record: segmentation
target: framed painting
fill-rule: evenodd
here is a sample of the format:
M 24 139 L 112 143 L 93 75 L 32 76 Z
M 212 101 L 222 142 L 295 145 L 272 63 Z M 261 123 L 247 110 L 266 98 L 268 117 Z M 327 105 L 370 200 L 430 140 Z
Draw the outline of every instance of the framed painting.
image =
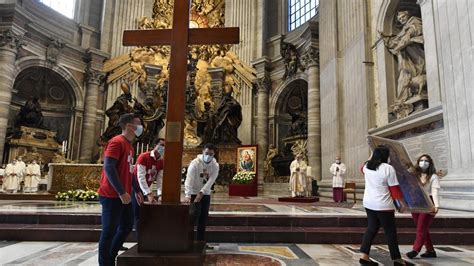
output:
M 382 145 L 390 149 L 390 164 L 395 168 L 399 184 L 405 201 L 407 205 L 406 207 L 408 212 L 432 212 L 433 204 L 429 196 L 425 193 L 419 180 L 410 170 L 413 166 L 412 161 L 403 143 L 396 141 L 379 137 L 372 136 L 368 136 L 368 143 L 372 150 L 377 146 Z
M 257 165 L 258 151 L 258 147 L 255 145 L 246 145 L 244 146 L 238 146 L 237 149 L 237 160 L 236 164 L 237 168 L 237 172 L 245 171 L 257 173 Z

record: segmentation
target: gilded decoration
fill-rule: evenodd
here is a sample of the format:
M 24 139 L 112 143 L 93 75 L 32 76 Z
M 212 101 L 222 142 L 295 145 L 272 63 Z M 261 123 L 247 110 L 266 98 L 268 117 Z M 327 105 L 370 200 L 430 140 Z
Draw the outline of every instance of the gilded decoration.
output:
M 53 192 L 64 192 L 64 191 L 80 189 L 87 190 L 96 190 L 99 188 L 99 184 L 102 170 L 102 165 L 84 164 L 61 164 L 53 163 L 49 165 L 50 170 L 49 174 L 51 179 L 51 186 L 50 191 Z
M 223 93 L 230 92 L 234 95 L 240 95 L 242 77 L 254 77 L 253 69 L 242 63 L 234 52 L 230 52 L 231 45 L 197 45 L 190 47 L 188 61 L 192 70 L 192 84 L 188 84 L 187 94 L 194 97 L 187 97 L 191 105 L 195 106 L 195 115 L 185 120 L 185 142 L 192 145 L 199 143 L 197 134 L 196 118 L 200 119 L 205 115 L 206 107 L 212 112 L 216 111 L 220 102 L 215 99 L 215 85 L 210 84 L 213 80 L 209 72 L 218 68 L 223 69 L 222 85 L 218 87 Z M 153 80 L 156 84 L 155 93 L 146 95 L 153 98 L 153 109 L 159 109 L 166 101 L 166 93 L 169 77 L 169 70 L 170 46 L 149 46 L 134 48 L 127 56 L 123 55 L 109 60 L 104 64 L 104 71 L 109 73 L 108 84 L 123 81 L 130 84 L 137 82 L 140 88 L 149 87 L 145 65 L 153 65 L 162 68 Z M 190 28 L 205 28 L 224 27 L 225 0 L 193 0 L 191 9 Z M 171 28 L 174 2 L 170 0 L 155 0 L 152 17 L 143 17 L 137 20 L 138 29 L 166 29 Z

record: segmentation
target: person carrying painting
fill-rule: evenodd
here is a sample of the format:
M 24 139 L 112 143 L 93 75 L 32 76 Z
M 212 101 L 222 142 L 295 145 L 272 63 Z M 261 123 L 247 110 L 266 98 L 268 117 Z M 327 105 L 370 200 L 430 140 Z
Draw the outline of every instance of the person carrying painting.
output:
M 424 191 L 431 199 L 434 206 L 431 213 L 411 213 L 416 226 L 416 238 L 411 251 L 406 254 L 410 259 L 416 257 L 419 253 L 424 245 L 427 251 L 419 256 L 427 258 L 435 258 L 437 256 L 430 237 L 429 228 L 434 218 L 438 211 L 439 205 L 440 207 L 438 194 L 440 189 L 440 179 L 436 173 L 436 169 L 431 156 L 427 154 L 424 154 L 419 157 L 415 166 L 414 174 L 418 179 L 421 184 Z
M 378 233 L 380 226 L 384 228 L 385 237 L 388 244 L 391 257 L 395 265 L 404 265 L 399 249 L 396 228 L 394 211 L 396 206 L 401 206 L 401 201 L 403 201 L 402 195 L 397 178 L 395 169 L 388 162 L 390 154 L 390 150 L 384 146 L 379 146 L 375 148 L 371 157 L 362 168 L 365 179 L 365 188 L 363 200 L 363 205 L 367 213 L 368 225 L 367 229 L 363 237 L 362 244 L 360 248 L 362 255 L 358 262 L 362 265 L 378 265 L 378 263 L 370 260 L 369 256 L 370 250 L 373 240 Z

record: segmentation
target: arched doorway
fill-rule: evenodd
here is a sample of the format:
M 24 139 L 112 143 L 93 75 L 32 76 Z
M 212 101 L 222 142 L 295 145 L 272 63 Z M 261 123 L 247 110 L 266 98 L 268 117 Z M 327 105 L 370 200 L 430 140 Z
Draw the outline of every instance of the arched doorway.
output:
M 76 104 L 75 94 L 71 86 L 61 75 L 54 71 L 45 67 L 33 66 L 22 70 L 17 76 L 14 83 L 10 108 L 8 126 L 10 129 L 14 128 L 17 115 L 22 107 L 27 101 L 31 101 L 33 98 L 37 97 L 41 106 L 41 110 L 43 117 L 43 122 L 41 128 L 51 131 L 56 133 L 56 142 L 61 143 L 70 139 L 71 131 Z
M 291 151 L 291 145 L 284 141 L 293 137 L 307 136 L 308 84 L 304 79 L 295 79 L 286 85 L 278 97 L 275 106 L 274 114 L 275 116 L 275 130 L 274 132 L 276 145 L 280 153 L 279 157 L 273 160 L 273 165 L 278 176 L 285 176 L 289 175 L 289 166 L 293 158 Z

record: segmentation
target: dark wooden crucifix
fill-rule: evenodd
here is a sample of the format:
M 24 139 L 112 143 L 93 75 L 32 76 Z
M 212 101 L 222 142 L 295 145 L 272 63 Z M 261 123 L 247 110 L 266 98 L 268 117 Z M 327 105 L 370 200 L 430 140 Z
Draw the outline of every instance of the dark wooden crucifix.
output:
M 239 43 L 239 27 L 223 28 L 203 28 L 189 29 L 190 5 L 190 0 L 174 0 L 173 24 L 172 29 L 150 30 L 128 30 L 123 33 L 123 46 L 144 46 L 167 45 L 171 45 L 169 86 L 168 97 L 166 123 L 166 153 L 164 166 L 162 203 L 167 204 L 175 204 L 180 203 L 181 185 L 181 173 L 183 149 L 183 135 L 185 112 L 185 94 L 187 75 L 187 60 L 189 45 L 231 44 L 235 44 Z

